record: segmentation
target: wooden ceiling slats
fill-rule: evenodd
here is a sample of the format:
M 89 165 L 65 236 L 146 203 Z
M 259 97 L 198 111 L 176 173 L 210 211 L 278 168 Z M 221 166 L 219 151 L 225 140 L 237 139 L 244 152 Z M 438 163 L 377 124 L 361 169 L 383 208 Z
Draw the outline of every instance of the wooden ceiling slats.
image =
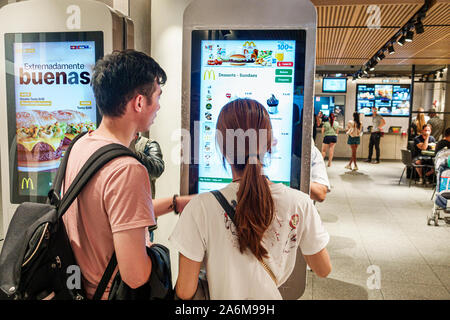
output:
M 311 0 L 317 6 L 318 18 L 317 45 L 317 65 L 330 65 L 334 64 L 343 65 L 363 64 L 377 52 L 420 8 L 424 4 L 423 0 L 399 0 L 393 1 L 375 0 L 365 1 L 343 0 L 336 1 L 332 0 Z M 425 33 L 420 35 L 415 34 L 413 42 L 407 43 L 402 47 L 395 45 L 396 53 L 392 56 L 387 55 L 381 64 L 402 64 L 407 63 L 412 64 L 413 59 L 420 60 L 421 64 L 430 63 L 446 64 L 450 63 L 450 57 L 445 53 L 450 51 L 448 34 L 450 33 L 450 27 L 430 27 L 426 25 L 450 25 L 450 0 L 437 0 L 436 4 L 429 10 L 423 22 L 425 26 Z M 375 4 L 379 6 L 381 14 L 381 29 L 370 29 L 366 26 L 369 16 L 367 10 L 370 4 Z
M 423 21 L 424 25 L 445 25 L 450 23 L 450 1 L 447 3 L 437 3 L 432 7 Z

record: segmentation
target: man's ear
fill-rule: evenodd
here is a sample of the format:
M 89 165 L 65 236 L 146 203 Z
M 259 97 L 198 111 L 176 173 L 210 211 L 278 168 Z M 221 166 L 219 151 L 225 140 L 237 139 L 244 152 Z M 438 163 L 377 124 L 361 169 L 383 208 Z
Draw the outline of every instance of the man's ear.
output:
M 145 100 L 144 102 L 145 97 L 143 95 L 139 94 L 135 97 L 133 105 L 134 111 L 139 112 L 139 113 L 142 112 L 143 108 L 145 104 Z

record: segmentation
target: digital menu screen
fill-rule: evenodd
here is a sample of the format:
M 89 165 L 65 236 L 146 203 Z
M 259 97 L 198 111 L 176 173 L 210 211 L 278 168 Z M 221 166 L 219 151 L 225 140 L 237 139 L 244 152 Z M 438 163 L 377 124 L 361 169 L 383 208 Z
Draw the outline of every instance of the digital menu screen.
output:
M 322 87 L 322 92 L 327 93 L 346 93 L 347 89 L 347 78 L 323 78 Z
M 200 51 L 198 57 L 200 61 L 198 88 L 194 88 L 193 96 L 198 93 L 198 126 L 199 130 L 198 151 L 195 189 L 190 188 L 192 193 L 200 193 L 222 188 L 232 180 L 231 169 L 228 163 L 224 164 L 222 155 L 216 144 L 216 126 L 218 117 L 222 107 L 232 100 L 239 98 L 248 98 L 256 100 L 264 106 L 269 113 L 273 130 L 274 142 L 271 155 L 264 160 L 265 165 L 264 172 L 272 182 L 291 185 L 291 160 L 293 149 L 294 114 L 298 122 L 303 104 L 303 90 L 299 90 L 295 83 L 297 66 L 296 56 L 298 44 L 295 39 L 266 39 L 244 38 L 221 40 L 203 40 L 199 41 Z
M 8 121 L 10 136 L 13 136 L 10 145 L 15 156 L 10 160 L 14 167 L 15 174 L 12 178 L 16 184 L 12 194 L 16 194 L 16 199 L 45 197 L 50 189 L 55 175 L 65 151 L 73 138 L 81 132 L 96 129 L 98 118 L 94 94 L 90 84 L 92 71 L 99 53 L 95 46 L 103 46 L 94 39 L 90 40 L 68 41 L 28 41 L 22 37 L 21 41 L 10 35 L 8 44 L 12 50 L 13 73 L 7 74 L 13 90 L 8 90 L 8 99 Z M 29 40 L 34 40 L 32 36 L 28 36 Z
M 410 85 L 396 85 L 374 84 L 359 84 L 357 87 L 357 108 L 358 112 L 363 113 L 370 116 L 372 113 L 371 107 L 378 107 L 378 113 L 384 116 L 409 116 L 410 98 Z

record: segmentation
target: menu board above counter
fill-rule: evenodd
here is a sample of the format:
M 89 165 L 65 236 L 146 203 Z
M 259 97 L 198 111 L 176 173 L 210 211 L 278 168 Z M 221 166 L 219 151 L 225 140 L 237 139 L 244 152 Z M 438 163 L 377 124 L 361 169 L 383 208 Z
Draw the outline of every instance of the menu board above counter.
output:
M 368 116 L 372 115 L 372 107 L 378 107 L 378 113 L 384 116 L 409 117 L 410 107 L 410 85 L 404 84 L 395 85 L 377 84 L 358 84 L 357 86 L 356 95 L 357 111 Z

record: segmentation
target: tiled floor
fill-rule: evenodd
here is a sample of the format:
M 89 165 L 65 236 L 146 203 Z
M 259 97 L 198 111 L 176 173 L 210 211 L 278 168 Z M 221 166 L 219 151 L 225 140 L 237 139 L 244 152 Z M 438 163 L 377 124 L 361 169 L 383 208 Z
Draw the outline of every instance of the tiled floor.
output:
M 327 169 L 332 188 L 325 201 L 316 204 L 330 237 L 328 248 L 334 270 L 327 278 L 321 279 L 308 270 L 307 288 L 301 299 L 311 300 L 334 299 L 445 299 L 450 300 L 450 226 L 441 221 L 439 227 L 427 226 L 426 216 L 432 209 L 434 203 L 430 200 L 433 189 L 412 185 L 410 189 L 404 177 L 400 187 L 397 183 L 404 166 L 399 162 L 383 162 L 379 164 L 367 164 L 362 162 L 358 164 L 360 170 L 356 174 L 343 168 L 348 161 L 334 161 L 333 166 Z

